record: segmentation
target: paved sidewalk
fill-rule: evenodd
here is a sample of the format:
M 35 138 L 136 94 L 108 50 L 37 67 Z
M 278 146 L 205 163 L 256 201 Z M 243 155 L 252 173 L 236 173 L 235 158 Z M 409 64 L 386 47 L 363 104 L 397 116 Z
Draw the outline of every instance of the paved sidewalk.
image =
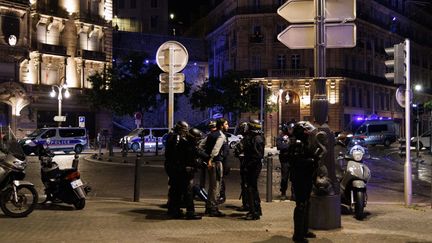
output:
M 239 200 L 228 200 L 222 210 L 228 215 L 223 218 L 215 218 L 205 217 L 201 220 L 190 221 L 186 220 L 173 220 L 167 218 L 165 209 L 160 206 L 165 204 L 165 200 L 143 199 L 139 202 L 133 202 L 117 199 L 95 198 L 88 198 L 86 209 L 78 211 L 67 205 L 40 207 L 27 217 L 19 219 L 8 218 L 0 213 L 0 242 L 6 243 L 13 242 L 180 242 L 290 242 L 293 228 L 292 224 L 293 202 L 287 201 L 281 202 L 263 203 L 263 217 L 258 221 L 248 221 L 241 219 L 242 213 L 235 211 L 236 206 L 240 206 Z M 310 242 L 387 242 L 391 243 L 402 242 L 432 242 L 432 211 L 429 206 L 417 206 L 409 208 L 396 204 L 369 204 L 365 210 L 370 215 L 363 221 L 356 221 L 352 215 L 342 215 L 342 228 L 331 230 L 314 230 L 318 237 Z M 198 202 L 197 211 L 201 215 L 204 210 L 202 202 Z

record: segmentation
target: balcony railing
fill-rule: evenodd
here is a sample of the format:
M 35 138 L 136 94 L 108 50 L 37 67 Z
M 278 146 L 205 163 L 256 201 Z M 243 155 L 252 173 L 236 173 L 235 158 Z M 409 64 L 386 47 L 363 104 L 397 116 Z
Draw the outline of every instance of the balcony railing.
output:
M 268 76 L 271 77 L 308 77 L 310 76 L 310 72 L 309 69 L 269 69 L 268 72 Z
M 78 50 L 77 53 L 77 57 L 82 57 L 83 59 L 99 61 L 106 61 L 106 53 L 94 51 L 84 50 Z
M 36 47 L 39 52 L 47 54 L 51 54 L 55 55 L 66 56 L 67 54 L 67 50 L 65 46 L 53 45 L 42 43 L 37 43 Z

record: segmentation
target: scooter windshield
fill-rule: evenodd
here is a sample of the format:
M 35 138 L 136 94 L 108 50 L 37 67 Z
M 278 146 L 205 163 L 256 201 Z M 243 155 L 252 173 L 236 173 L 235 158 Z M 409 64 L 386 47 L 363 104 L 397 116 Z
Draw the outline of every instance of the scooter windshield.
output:
M 8 141 L 6 146 L 6 150 L 5 152 L 12 155 L 19 160 L 23 161 L 24 159 L 25 161 L 25 155 L 21 145 L 19 144 L 17 140 L 12 140 Z

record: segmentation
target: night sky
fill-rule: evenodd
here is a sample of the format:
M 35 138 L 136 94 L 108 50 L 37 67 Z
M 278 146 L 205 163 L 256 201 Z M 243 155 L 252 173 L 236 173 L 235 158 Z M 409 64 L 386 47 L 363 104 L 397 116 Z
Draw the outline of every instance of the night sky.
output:
M 182 24 L 186 28 L 192 24 L 193 22 L 206 15 L 210 8 L 212 1 L 194 0 L 168 0 L 168 4 L 169 13 L 174 13 L 176 17 L 174 20 L 178 23 Z

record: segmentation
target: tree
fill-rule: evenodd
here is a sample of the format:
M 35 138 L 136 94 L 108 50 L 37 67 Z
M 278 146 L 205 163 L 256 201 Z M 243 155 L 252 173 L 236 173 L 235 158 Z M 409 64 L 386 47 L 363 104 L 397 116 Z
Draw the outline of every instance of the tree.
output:
M 192 93 L 191 100 L 193 108 L 205 109 L 209 107 L 214 107 L 219 109 L 224 114 L 231 112 L 237 116 L 242 112 L 256 112 L 260 110 L 260 84 L 257 82 L 253 82 L 249 79 L 243 78 L 236 72 L 230 71 L 220 78 L 211 78 L 205 82 Z
M 156 105 L 159 84 L 158 77 L 161 71 L 155 64 L 147 64 L 145 61 L 146 56 L 136 53 L 130 53 L 118 60 L 114 68 L 107 69 L 105 73 L 97 73 L 89 78 L 93 88 L 89 92 L 89 100 L 92 105 L 98 108 L 102 107 L 112 111 L 118 115 L 131 115 L 137 111 L 146 111 L 151 107 Z

